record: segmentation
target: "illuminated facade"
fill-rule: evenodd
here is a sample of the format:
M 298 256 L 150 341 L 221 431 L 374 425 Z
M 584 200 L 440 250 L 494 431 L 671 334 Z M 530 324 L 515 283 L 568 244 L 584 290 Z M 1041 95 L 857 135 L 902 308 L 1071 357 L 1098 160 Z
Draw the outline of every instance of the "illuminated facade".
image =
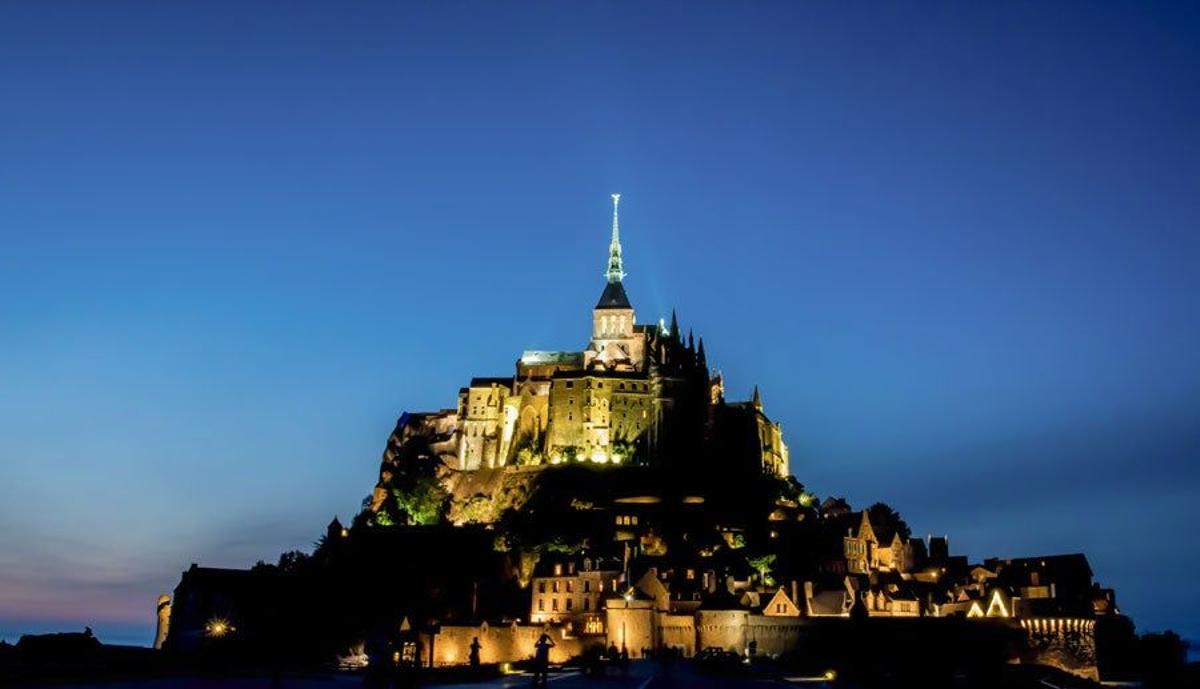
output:
M 603 291 L 591 314 L 591 336 L 582 351 L 525 351 L 518 360 L 512 377 L 475 378 L 459 392 L 457 408 L 440 413 L 408 415 L 414 424 L 453 421 L 453 448 L 442 454 L 449 468 L 462 471 L 585 462 L 601 464 L 683 462 L 705 452 L 698 439 L 712 437 L 715 423 L 737 435 L 738 461 L 755 461 L 762 472 L 783 477 L 789 473 L 789 457 L 780 426 L 767 417 L 757 387 L 751 402 L 725 403 L 722 376 L 708 367 L 702 338 L 698 345 L 690 333 L 684 339 L 675 320 L 640 325 L 625 289 L 618 211 L 619 195 L 614 194 L 611 233 Z

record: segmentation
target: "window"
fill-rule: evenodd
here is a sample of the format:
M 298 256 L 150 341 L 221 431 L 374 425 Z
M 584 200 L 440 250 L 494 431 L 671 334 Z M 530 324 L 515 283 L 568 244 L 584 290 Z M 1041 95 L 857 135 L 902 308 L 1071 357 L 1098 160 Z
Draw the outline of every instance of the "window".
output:
M 558 593 L 559 591 L 559 583 L 558 581 L 554 581 L 553 583 L 552 581 L 552 592 L 554 593 Z
M 565 600 L 565 609 L 568 613 L 572 610 L 573 606 L 573 599 L 569 598 Z
M 538 592 L 541 593 L 545 593 L 545 581 L 539 581 L 538 584 Z
M 566 592 L 569 593 L 573 593 L 573 582 L 569 580 L 566 583 Z
M 552 599 L 552 611 L 554 612 L 558 612 L 559 608 L 558 604 L 558 600 L 559 599 L 556 598 Z
M 590 609 L 590 599 L 585 597 L 583 601 L 583 607 L 585 611 L 589 611 Z
M 590 580 L 585 580 L 583 583 L 584 587 L 583 589 L 584 593 L 590 593 L 591 591 L 591 584 Z
M 597 387 L 601 389 L 605 386 L 604 385 L 602 381 L 597 383 Z
M 562 567 L 561 563 L 558 563 L 554 565 L 554 573 L 557 577 L 562 575 Z
M 545 603 L 544 599 L 539 598 L 538 601 L 537 605 L 539 613 L 540 612 L 544 612 L 545 608 L 544 602 Z
M 573 388 L 573 381 L 566 381 L 565 383 L 565 387 L 568 388 Z

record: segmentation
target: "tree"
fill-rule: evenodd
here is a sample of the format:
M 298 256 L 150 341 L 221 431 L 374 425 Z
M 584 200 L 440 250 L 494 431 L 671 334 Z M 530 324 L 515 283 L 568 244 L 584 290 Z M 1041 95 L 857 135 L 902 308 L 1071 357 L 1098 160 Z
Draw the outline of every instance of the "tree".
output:
M 776 554 L 765 554 L 755 557 L 749 558 L 748 563 L 759 573 L 760 579 L 764 585 L 769 586 L 775 584 L 771 575 L 773 566 L 777 556 Z
M 308 563 L 310 556 L 302 551 L 298 550 L 292 550 L 283 553 L 280 555 L 277 566 L 281 572 L 290 573 L 295 573 L 299 571 Z
M 392 491 L 396 506 L 408 516 L 410 523 L 421 525 L 438 524 L 446 513 L 449 496 L 437 476 L 423 476 L 413 480 L 407 488 L 397 488 Z
M 432 450 L 430 436 L 420 435 L 408 439 L 400 449 L 396 469 L 392 475 L 390 495 L 375 516 L 375 523 L 382 526 L 390 526 L 406 516 L 409 523 L 426 525 L 438 523 L 444 519 L 450 498 L 437 474 L 442 461 Z
M 899 534 L 902 539 L 907 540 L 911 535 L 910 529 L 899 513 L 890 506 L 882 502 L 877 502 L 868 508 L 868 517 L 875 530 Z

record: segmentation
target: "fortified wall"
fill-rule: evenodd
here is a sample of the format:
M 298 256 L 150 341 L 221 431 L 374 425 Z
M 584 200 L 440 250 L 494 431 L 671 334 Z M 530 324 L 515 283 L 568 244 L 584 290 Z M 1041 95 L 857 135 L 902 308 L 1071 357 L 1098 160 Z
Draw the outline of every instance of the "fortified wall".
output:
M 536 642 L 544 632 L 548 634 L 555 645 L 550 650 L 550 662 L 557 665 L 581 654 L 585 646 L 583 639 L 570 635 L 568 625 L 526 625 L 516 624 L 492 626 L 485 622 L 477 626 L 442 626 L 434 641 L 434 666 L 462 665 L 468 663 L 472 643 L 477 639 L 480 645 L 480 660 L 484 665 L 525 660 L 533 657 Z

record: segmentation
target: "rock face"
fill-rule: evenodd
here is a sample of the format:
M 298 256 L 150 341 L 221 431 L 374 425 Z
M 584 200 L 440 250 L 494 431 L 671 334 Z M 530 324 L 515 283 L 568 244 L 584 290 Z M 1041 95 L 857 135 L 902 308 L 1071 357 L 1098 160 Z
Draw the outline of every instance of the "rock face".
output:
M 448 519 L 454 524 L 473 523 L 495 523 L 507 509 L 520 509 L 530 497 L 538 478 L 545 467 L 502 467 L 492 469 L 473 471 L 460 471 L 445 469 L 441 481 L 449 493 L 451 501 L 448 510 Z

